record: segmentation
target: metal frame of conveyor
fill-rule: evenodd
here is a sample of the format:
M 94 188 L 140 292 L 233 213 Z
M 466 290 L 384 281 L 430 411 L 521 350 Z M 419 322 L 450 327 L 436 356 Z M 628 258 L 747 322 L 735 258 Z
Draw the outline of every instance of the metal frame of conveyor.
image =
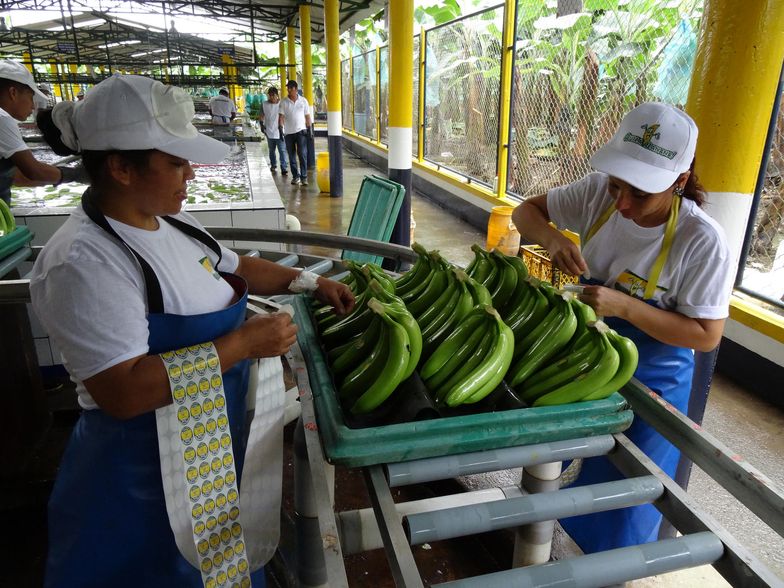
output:
M 710 563 L 733 586 L 781 586 L 783 582 L 709 515 L 697 508 L 686 493 L 621 433 L 426 458 L 404 462 L 362 466 L 372 508 L 336 513 L 334 503 L 334 470 L 323 450 L 313 393 L 302 348 L 296 343 L 287 357 L 298 382 L 301 413 L 294 439 L 298 580 L 303 587 L 329 586 L 335 588 L 349 586 L 343 556 L 384 547 L 396 586 L 405 587 L 424 586 L 412 553 L 411 545 L 505 528 L 523 530 L 567 516 L 651 502 L 683 536 L 554 562 L 540 563 L 442 584 L 449 587 L 538 586 L 568 585 L 577 588 L 598 587 Z M 634 379 L 621 392 L 636 414 L 653 426 L 689 458 L 780 535 L 784 535 L 784 495 L 769 479 Z M 416 255 L 408 248 L 362 239 L 306 232 L 214 227 L 208 230 L 218 239 L 312 245 L 372 253 L 389 257 L 397 267 L 413 262 Z M 396 504 L 389 488 L 518 467 L 537 475 L 526 484 L 480 490 Z M 587 487 L 558 489 L 557 479 L 562 461 L 606 454 L 626 479 Z M 322 272 L 339 272 L 345 270 L 339 260 L 277 252 L 261 252 L 262 256 L 290 266 L 301 265 Z M 0 281 L 0 305 L 30 301 L 28 280 Z M 552 526 L 540 528 L 552 534 Z

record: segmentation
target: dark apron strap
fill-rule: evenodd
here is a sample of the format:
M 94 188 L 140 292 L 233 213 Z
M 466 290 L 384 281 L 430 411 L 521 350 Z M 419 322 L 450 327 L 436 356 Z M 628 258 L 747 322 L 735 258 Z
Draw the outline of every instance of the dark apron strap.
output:
M 135 250 L 120 237 L 100 210 L 94 204 L 89 187 L 82 196 L 82 208 L 89 218 L 109 234 L 117 239 L 136 259 L 140 266 L 144 279 L 149 313 L 164 314 L 164 307 L 162 293 L 159 281 L 154 271 L 148 262 Z M 204 244 L 217 254 L 218 260 L 215 265 L 216 270 L 222 258 L 221 248 L 215 239 L 206 233 L 189 224 L 177 219 L 164 215 L 164 220 L 190 237 Z

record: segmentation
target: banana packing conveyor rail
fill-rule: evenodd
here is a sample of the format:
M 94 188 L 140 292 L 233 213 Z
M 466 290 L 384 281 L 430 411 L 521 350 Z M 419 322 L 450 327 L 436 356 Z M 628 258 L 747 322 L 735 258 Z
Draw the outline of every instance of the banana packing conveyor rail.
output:
M 301 586 L 349 586 L 343 556 L 384 547 L 397 586 L 423 586 L 410 546 L 502 528 L 515 528 L 519 542 L 527 543 L 528 553 L 515 553 L 515 568 L 500 572 L 449 582 L 443 586 L 601 586 L 711 563 L 732 586 L 783 586 L 784 582 L 691 500 L 692 499 L 621 433 L 608 434 L 489 449 L 455 455 L 439 455 L 413 460 L 362 466 L 373 508 L 335 513 L 334 504 L 334 469 L 324 452 L 314 395 L 302 347 L 296 343 L 288 357 L 299 385 L 301 418 L 295 433 L 295 503 L 298 531 L 298 578 Z M 784 496 L 766 477 L 634 379 L 620 391 L 639 417 L 643 418 L 780 535 L 784 535 Z M 547 563 L 536 543 L 544 544 L 541 531 L 551 534 L 554 518 L 651 502 L 683 536 L 643 545 Z M 315 245 L 384 255 L 399 265 L 414 261 L 416 255 L 408 248 L 365 240 L 322 234 L 254 229 L 211 228 L 218 239 Z M 496 471 L 522 466 L 524 473 L 521 485 L 487 489 L 396 504 L 389 488 L 476 473 Z M 627 479 L 589 487 L 557 489 L 562 460 L 606 454 Z M 291 266 L 300 264 L 320 273 L 344 271 L 340 261 L 311 256 L 262 251 L 261 256 Z M 29 302 L 28 280 L 0 281 L 0 304 Z

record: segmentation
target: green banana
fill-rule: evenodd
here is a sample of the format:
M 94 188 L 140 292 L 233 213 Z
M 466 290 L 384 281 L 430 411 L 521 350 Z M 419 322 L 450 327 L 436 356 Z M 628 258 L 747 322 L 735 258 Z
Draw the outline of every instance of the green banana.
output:
M 422 329 L 423 329 L 439 314 L 448 302 L 457 286 L 457 282 L 454 273 L 449 270 L 446 277 L 447 282 L 436 299 L 419 313 L 414 311 L 420 306 L 413 303 L 408 307 Z M 421 298 L 431 295 L 426 291 Z
M 494 267 L 488 256 L 488 252 L 483 249 L 477 244 L 473 244 L 470 249 L 475 253 L 475 258 L 472 263 L 470 271 L 467 267 L 466 273 L 475 280 L 482 284 L 489 275 Z
M 427 285 L 415 298 L 403 299 L 410 311 L 415 317 L 419 317 L 428 308 L 434 304 L 448 286 L 452 272 L 448 271 L 448 267 L 445 261 L 439 257 L 435 260 L 439 267 L 431 273 L 431 277 Z
M 413 266 L 408 271 L 395 281 L 395 290 L 398 295 L 402 295 L 415 285 L 421 282 L 424 276 L 428 274 L 430 270 L 430 265 L 428 253 L 422 246 L 417 243 L 413 243 L 411 247 L 418 255 L 417 259 Z
M 14 231 L 16 227 L 16 221 L 7 203 L 0 198 L 0 220 L 2 220 L 2 225 L 0 225 L 0 229 L 4 231 L 3 235 L 8 235 Z
M 530 376 L 526 382 L 526 388 L 548 380 L 551 378 L 560 374 L 565 370 L 569 369 L 575 364 L 583 361 L 595 353 L 597 347 L 595 341 L 587 339 L 584 345 L 572 351 L 572 353 L 553 362 Z
M 543 329 L 540 333 L 530 344 L 525 351 L 519 358 L 515 358 L 516 363 L 510 372 L 509 381 L 510 386 L 517 387 L 567 344 L 573 335 L 576 328 L 577 321 L 571 306 L 566 301 L 562 300 L 560 318 L 552 322 L 550 328 Z M 536 329 L 523 340 L 524 344 L 536 331 Z
M 568 383 L 540 397 L 534 402 L 534 406 L 547 406 L 571 403 L 580 401 L 608 383 L 618 369 L 620 361 L 619 354 L 609 341 L 606 334 L 600 332 L 601 343 L 603 350 L 599 360 L 589 371 L 584 373 Z
M 373 279 L 379 282 L 383 288 L 392 294 L 395 294 L 395 285 L 394 281 L 382 268 L 375 264 L 367 263 L 362 266 L 362 272 L 367 278 L 368 283 Z
M 488 259 L 491 265 L 490 272 L 485 279 L 480 282 L 491 292 L 491 297 L 500 277 L 500 269 L 498 265 L 492 259 L 488 254 Z
M 381 321 L 378 317 L 374 317 L 366 330 L 361 334 L 350 342 L 349 346 L 333 360 L 331 368 L 334 376 L 338 377 L 358 366 L 366 355 L 375 347 L 381 332 Z
M 625 385 L 631 378 L 636 370 L 639 357 L 637 347 L 631 339 L 622 336 L 611 329 L 608 333 L 608 339 L 619 355 L 620 364 L 617 371 L 607 383 L 599 387 L 593 392 L 583 398 L 583 401 L 603 399 L 615 392 Z
M 520 341 L 534 328 L 543 321 L 550 311 L 548 300 L 538 287 L 531 286 L 531 290 L 533 301 L 530 307 L 526 307 L 525 311 L 519 318 L 512 322 L 510 322 L 510 326 L 515 334 L 516 341 Z
M 356 305 L 354 311 L 341 320 L 325 328 L 321 333 L 320 338 L 325 347 L 329 349 L 336 346 L 367 329 L 373 317 L 373 315 L 368 306 L 367 301 L 372 299 L 372 295 L 368 289 L 368 295 L 366 297 L 358 311 Z
M 495 334 L 489 315 L 485 319 L 483 324 L 478 327 L 484 334 L 479 343 L 468 357 L 464 364 L 455 371 L 439 385 L 434 385 L 433 391 L 437 401 L 442 402 L 450 390 L 462 382 L 472 372 L 480 365 L 493 345 L 495 340 Z
M 505 259 L 514 267 L 518 274 L 518 280 L 525 280 L 528 278 L 529 272 L 527 267 L 524 261 L 521 257 L 517 256 L 509 256 L 505 255 Z
M 585 353 L 575 354 L 573 361 L 563 365 L 562 369 L 545 379 L 533 383 L 531 378 L 527 379 L 522 385 L 520 397 L 529 402 L 552 391 L 577 378 L 592 369 L 602 356 L 602 346 L 598 343 L 584 346 Z M 556 362 L 552 366 L 562 362 Z
M 506 256 L 494 250 L 491 254 L 496 265 L 499 269 L 499 276 L 494 288 L 491 292 L 494 308 L 501 308 L 505 305 L 514 291 L 518 280 L 518 273 L 514 266 L 507 261 Z
M 398 303 L 405 306 L 401 298 L 392 293 L 379 282 L 373 278 L 368 285 L 368 290 L 374 298 L 384 303 Z
M 561 322 L 565 315 L 565 309 L 566 303 L 556 306 L 550 309 L 547 315 L 524 336 L 516 341 L 515 350 L 515 358 L 519 357 L 526 353 L 532 346 L 537 341 L 541 339 L 543 334 L 551 330 Z
M 445 292 L 449 295 L 448 299 L 438 312 L 430 321 L 428 324 L 422 327 L 422 332 L 423 342 L 427 341 L 430 336 L 434 333 L 454 314 L 455 308 L 462 292 L 455 281 Z M 426 343 L 422 344 L 427 348 Z
M 347 374 L 340 384 L 338 390 L 339 397 L 344 406 L 350 408 L 359 396 L 371 386 L 380 375 L 390 353 L 388 331 L 387 326 L 382 324 L 378 339 L 370 352 L 352 371 Z
M 453 407 L 463 403 L 468 400 L 477 401 L 489 393 L 500 383 L 512 360 L 512 355 L 514 344 L 514 338 L 511 329 L 505 324 L 496 310 L 491 308 L 492 314 L 495 321 L 494 328 L 490 329 L 494 336 L 493 345 L 479 366 L 467 376 L 465 380 L 446 393 L 445 401 L 448 406 Z
M 464 280 L 472 296 L 474 306 L 479 305 L 492 305 L 492 299 L 489 290 L 482 284 L 473 278 L 468 274 L 459 269 L 455 272 L 460 277 L 463 273 L 467 279 Z
M 450 300 L 449 308 L 451 308 L 453 312 L 447 312 L 446 320 L 443 321 L 440 326 L 435 326 L 432 322 L 423 332 L 423 355 L 427 358 L 453 330 L 467 313 L 473 308 L 473 300 L 469 291 L 463 282 L 458 281 L 457 295 L 456 299 Z M 456 300 L 453 304 L 451 300 Z
M 499 310 L 500 314 L 507 324 L 511 325 L 520 318 L 520 316 L 528 310 L 533 302 L 533 289 L 526 280 L 518 280 L 514 291 L 507 301 L 503 308 Z
M 384 308 L 388 315 L 405 329 L 407 333 L 409 342 L 409 363 L 403 379 L 407 378 L 413 373 L 421 358 L 423 344 L 421 331 L 419 326 L 414 318 L 402 302 L 395 302 L 384 305 Z
M 381 370 L 376 373 L 375 379 L 368 389 L 355 401 L 349 410 L 354 414 L 362 414 L 367 413 L 375 409 L 389 397 L 403 380 L 410 362 L 409 341 L 407 333 L 404 327 L 392 319 L 383 309 L 383 304 L 370 302 L 370 308 L 379 314 L 386 324 L 381 337 L 387 340 L 387 349 L 386 360 Z
M 423 365 L 420 371 L 420 376 L 427 382 L 433 379 L 438 375 L 446 371 L 446 366 L 453 358 L 457 356 L 475 334 L 484 335 L 479 326 L 486 322 L 486 311 L 480 307 L 475 307 L 464 317 L 456 327 L 434 351 Z M 472 347 L 478 345 L 478 338 Z M 462 365 L 461 361 L 456 365 Z
M 414 284 L 404 292 L 399 294 L 402 300 L 407 304 L 417 299 L 428 286 L 433 277 L 437 274 L 440 267 L 437 254 L 433 253 L 428 255 L 428 271 L 424 273 L 418 283 Z

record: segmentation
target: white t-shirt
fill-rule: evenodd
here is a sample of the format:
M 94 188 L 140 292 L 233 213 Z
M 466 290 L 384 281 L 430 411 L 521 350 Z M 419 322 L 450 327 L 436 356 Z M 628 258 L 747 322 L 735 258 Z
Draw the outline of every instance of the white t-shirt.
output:
M 660 251 L 666 223 L 655 227 L 643 227 L 615 212 L 586 244 L 585 237 L 592 226 L 613 201 L 608 192 L 608 175 L 594 172 L 569 185 L 552 189 L 547 194 L 547 209 L 551 220 L 561 229 L 569 229 L 580 234 L 583 247 L 582 253 L 589 267 L 592 278 L 603 282 L 607 285 L 642 298 L 650 271 Z M 731 284 L 730 254 L 723 231 L 719 224 L 699 208 L 694 201 L 683 198 L 671 250 L 658 279 L 654 299 L 660 308 L 673 310 L 692 318 L 718 319 L 727 318 Z
M 263 103 L 262 108 L 266 132 L 266 136 L 271 139 L 277 139 L 281 138 L 279 135 L 279 129 L 278 129 L 280 102 L 274 104 L 268 101 Z
M 288 135 L 296 133 L 302 130 L 306 129 L 306 123 L 305 116 L 310 114 L 310 109 L 307 101 L 304 97 L 299 96 L 296 101 L 291 101 L 287 96 L 280 101 L 280 113 L 284 118 L 284 134 Z
M 213 117 L 213 123 L 220 124 L 229 124 L 233 112 L 236 113 L 236 107 L 232 100 L 228 97 L 220 94 L 219 95 L 212 97 L 209 102 L 210 111 Z
M 95 403 L 81 382 L 119 363 L 148 352 L 148 326 L 145 282 L 137 261 L 127 249 L 89 219 L 81 208 L 77 208 L 66 222 L 49 241 L 35 263 L 31 276 L 30 290 L 35 313 L 61 352 L 64 366 L 76 383 L 80 406 L 86 409 L 96 409 Z M 117 233 L 151 265 L 160 283 L 165 313 L 190 315 L 215 311 L 227 307 L 235 296 L 232 287 L 212 269 L 218 258 L 212 250 L 160 219 L 157 231 L 147 231 L 108 219 Z M 238 267 L 239 259 L 236 253 L 221 246 L 223 254 L 219 269 L 231 273 Z M 200 225 L 190 214 L 182 212 L 174 217 L 202 229 Z
M 28 150 L 29 146 L 23 140 L 17 121 L 0 107 L 0 158 L 7 159 L 15 153 L 22 151 Z

